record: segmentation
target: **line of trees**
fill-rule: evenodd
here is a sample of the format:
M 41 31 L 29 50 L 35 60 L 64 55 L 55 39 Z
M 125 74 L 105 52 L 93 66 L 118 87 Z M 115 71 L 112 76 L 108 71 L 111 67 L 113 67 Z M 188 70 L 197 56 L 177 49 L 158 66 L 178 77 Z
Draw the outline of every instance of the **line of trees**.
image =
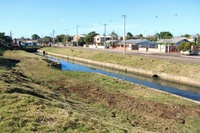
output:
M 127 32 L 126 39 L 146 39 L 152 41 L 157 41 L 159 39 L 169 39 L 173 38 L 173 37 L 172 33 L 164 31 L 165 32 L 156 33 L 155 35 L 147 37 L 145 37 L 141 34 L 133 36 L 131 32 Z
M 55 38 L 49 37 L 51 36 L 46 36 L 42 38 L 36 34 L 33 34 L 32 37 L 33 40 L 38 40 L 39 43 L 44 44 L 49 44 L 49 42 L 53 43 L 58 43 L 67 44 L 67 43 L 72 41 L 73 40 L 73 36 L 63 34 L 59 35 L 58 34 Z M 126 36 L 126 40 L 129 39 L 145 39 L 156 42 L 155 41 L 159 40 L 157 39 L 169 39 L 173 38 L 173 34 L 167 31 L 164 31 L 162 32 L 154 34 L 156 35 L 145 37 L 141 34 L 137 35 L 134 36 L 131 32 L 127 32 Z M 78 42 L 79 46 L 83 46 L 83 44 L 92 44 L 94 40 L 94 37 L 99 34 L 94 31 L 93 31 L 80 38 L 79 37 Z M 119 39 L 119 38 L 118 34 L 113 31 L 113 32 L 110 33 L 112 34 L 108 34 L 113 38 L 111 39 L 115 40 Z M 183 35 L 181 36 L 184 37 L 188 38 L 191 36 L 188 34 Z M 197 43 L 200 43 L 199 40 L 198 38 Z M 122 40 L 122 36 L 120 39 L 121 40 Z M 25 38 L 20 38 L 23 39 Z

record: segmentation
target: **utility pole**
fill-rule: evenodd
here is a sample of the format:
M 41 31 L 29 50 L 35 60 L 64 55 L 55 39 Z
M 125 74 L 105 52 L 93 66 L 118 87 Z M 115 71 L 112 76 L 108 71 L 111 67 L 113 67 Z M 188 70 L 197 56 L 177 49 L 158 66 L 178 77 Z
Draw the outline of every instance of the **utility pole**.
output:
M 55 39 L 54 41 L 55 34 L 55 31 L 53 29 L 53 46 L 54 44 Z
M 67 45 L 67 34 L 68 30 L 66 29 L 65 28 L 66 33 L 65 42 Z
M 108 24 L 104 24 L 104 46 L 106 49 L 106 25 Z
M 78 25 L 76 25 L 76 30 L 77 42 L 77 48 L 78 46 Z
M 123 15 L 124 23 L 123 37 L 123 41 L 124 47 L 123 54 L 126 54 L 126 42 L 124 41 L 126 41 L 125 37 L 126 31 L 126 26 L 125 21 L 126 15 Z
M 10 36 L 12 40 L 12 31 L 10 31 Z
M 42 36 L 41 45 L 43 45 L 43 33 Z

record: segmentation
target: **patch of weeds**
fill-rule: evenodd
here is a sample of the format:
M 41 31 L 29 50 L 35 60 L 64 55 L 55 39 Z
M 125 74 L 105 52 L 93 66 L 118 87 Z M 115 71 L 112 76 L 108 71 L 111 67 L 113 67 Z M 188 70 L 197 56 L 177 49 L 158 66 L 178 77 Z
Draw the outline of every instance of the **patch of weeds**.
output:
M 60 87 L 53 84 L 48 84 L 48 87 L 53 90 L 59 89 L 57 88 Z

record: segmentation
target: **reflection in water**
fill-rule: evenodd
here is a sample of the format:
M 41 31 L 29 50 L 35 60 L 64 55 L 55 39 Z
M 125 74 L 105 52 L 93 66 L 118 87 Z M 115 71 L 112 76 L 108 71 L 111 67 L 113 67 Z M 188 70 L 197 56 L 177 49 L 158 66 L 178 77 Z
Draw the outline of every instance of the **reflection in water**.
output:
M 191 99 L 195 100 L 200 101 L 200 88 L 198 87 L 191 86 L 177 83 L 168 81 L 162 80 L 157 77 L 153 78 L 152 77 L 148 77 L 141 75 L 133 73 L 130 73 L 126 71 L 122 71 L 114 69 L 110 69 L 100 66 L 96 66 L 88 64 L 77 62 L 71 62 L 63 60 L 57 60 L 56 58 L 57 61 L 61 62 L 62 66 L 62 70 L 74 71 L 87 72 L 101 73 L 102 74 L 120 79 L 146 86 L 152 88 L 160 90 L 174 94 Z M 55 59 L 55 58 L 50 57 L 53 59 Z

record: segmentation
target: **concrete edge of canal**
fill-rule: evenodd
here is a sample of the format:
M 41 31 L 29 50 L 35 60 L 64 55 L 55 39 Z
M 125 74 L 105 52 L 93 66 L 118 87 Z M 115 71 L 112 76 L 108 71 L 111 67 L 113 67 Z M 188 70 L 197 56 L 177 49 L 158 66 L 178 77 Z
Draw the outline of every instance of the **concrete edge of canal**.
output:
M 191 85 L 194 86 L 200 86 L 200 79 L 191 78 L 182 76 L 173 75 L 159 72 L 153 71 L 149 71 L 142 69 L 134 68 L 126 66 L 124 66 L 116 64 L 102 62 L 96 61 L 91 60 L 82 58 L 69 56 L 65 55 L 57 54 L 49 52 L 47 52 L 48 54 L 53 56 L 75 61 L 87 63 L 96 65 L 104 67 L 109 68 L 117 69 L 122 71 L 129 72 L 137 73 L 143 75 L 145 75 L 151 77 L 158 77 L 164 80 L 166 80 L 180 83 L 185 84 Z M 39 50 L 38 51 L 38 52 L 43 53 L 43 51 Z

